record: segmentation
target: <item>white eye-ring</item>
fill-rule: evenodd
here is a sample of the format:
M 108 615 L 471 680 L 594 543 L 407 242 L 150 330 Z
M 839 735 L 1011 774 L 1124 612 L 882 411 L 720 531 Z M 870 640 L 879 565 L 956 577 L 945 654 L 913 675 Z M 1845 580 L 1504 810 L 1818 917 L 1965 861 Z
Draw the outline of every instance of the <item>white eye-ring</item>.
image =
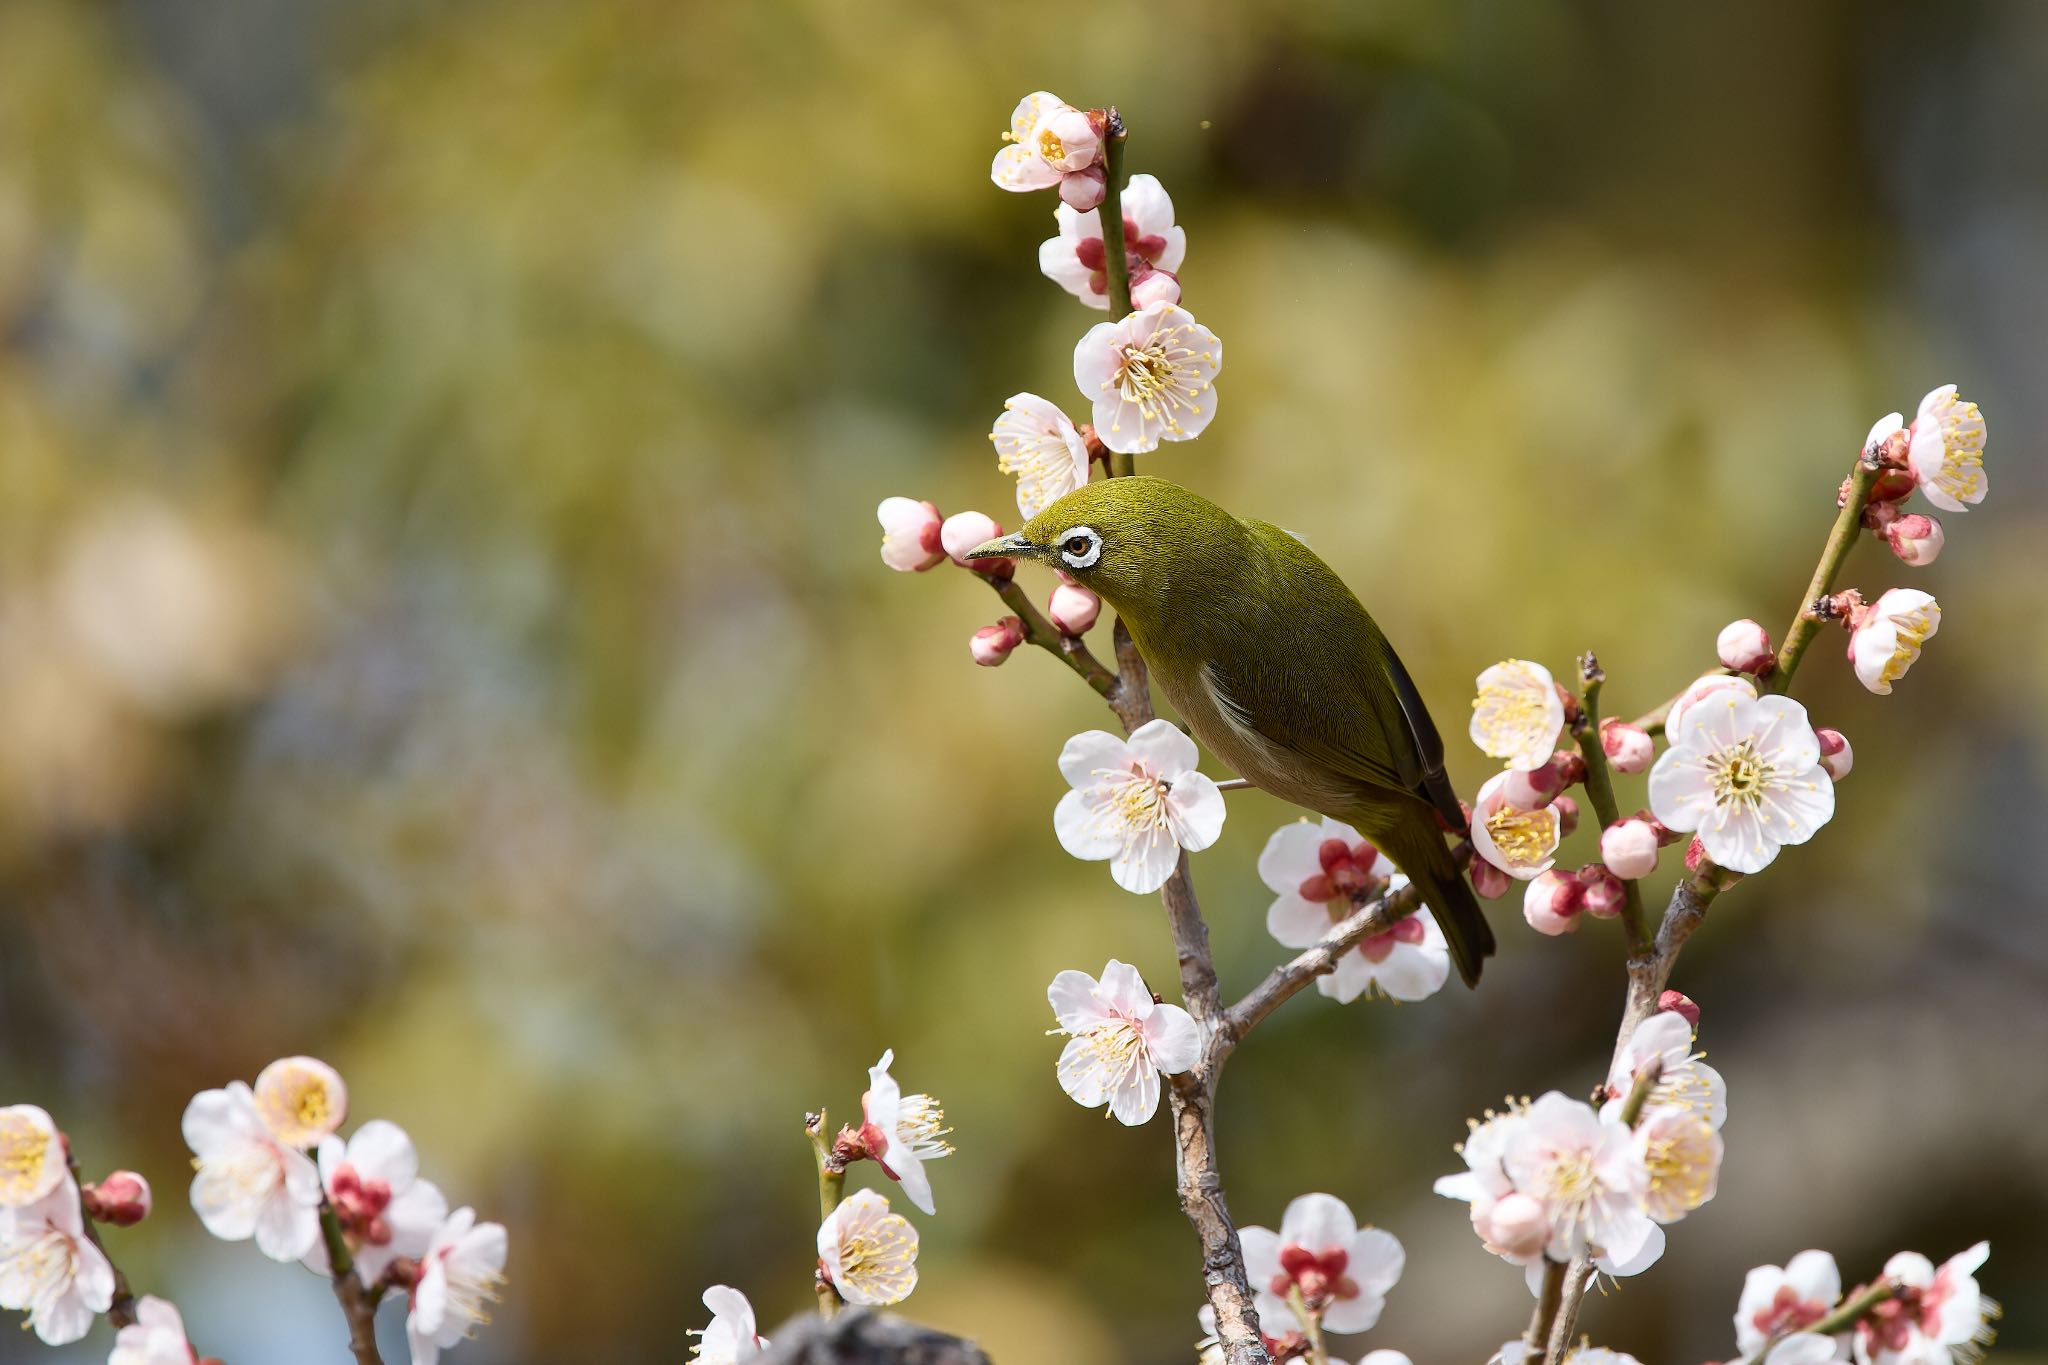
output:
M 1057 545 L 1061 559 L 1072 569 L 1085 569 L 1094 566 L 1100 558 L 1102 547 L 1102 538 L 1094 529 L 1084 526 L 1075 526 L 1060 534 Z

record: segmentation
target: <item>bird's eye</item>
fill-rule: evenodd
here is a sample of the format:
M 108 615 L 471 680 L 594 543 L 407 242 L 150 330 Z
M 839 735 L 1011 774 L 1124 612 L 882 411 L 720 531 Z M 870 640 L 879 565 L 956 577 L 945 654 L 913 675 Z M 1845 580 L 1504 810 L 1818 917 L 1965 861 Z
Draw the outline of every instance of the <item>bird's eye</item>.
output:
M 1100 558 L 1102 547 L 1102 537 L 1090 527 L 1078 526 L 1070 528 L 1059 537 L 1058 544 L 1060 557 L 1068 567 L 1075 569 L 1085 569 L 1093 566 Z
M 1068 554 L 1078 557 L 1084 555 L 1091 547 L 1091 542 L 1084 536 L 1075 536 L 1070 538 L 1064 543 L 1064 548 Z

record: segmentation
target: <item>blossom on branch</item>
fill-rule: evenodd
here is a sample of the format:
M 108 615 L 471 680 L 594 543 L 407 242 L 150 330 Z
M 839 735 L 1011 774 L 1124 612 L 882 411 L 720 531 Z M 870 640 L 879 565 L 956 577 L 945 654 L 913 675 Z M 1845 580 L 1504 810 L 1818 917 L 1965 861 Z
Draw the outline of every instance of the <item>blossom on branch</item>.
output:
M 877 518 L 883 531 L 881 558 L 888 567 L 901 572 L 924 572 L 944 562 L 947 557 L 940 536 L 943 519 L 933 503 L 902 497 L 887 497 L 877 507 Z
M 1093 404 L 1093 424 L 1098 438 L 1110 451 L 1140 454 L 1157 448 L 1161 441 L 1194 440 L 1215 415 L 1213 385 L 1222 360 L 1222 342 L 1179 306 L 1161 303 L 1136 311 L 1121 320 L 1096 324 L 1075 346 L 1074 373 L 1079 392 Z
M 1693 1024 L 1680 1009 L 1662 1010 L 1639 1024 L 1616 1059 L 1607 1081 L 1607 1093 L 1616 1105 L 1626 1099 L 1638 1081 L 1655 1066 L 1657 1074 L 1645 1101 L 1645 1112 L 1654 1109 L 1673 1109 L 1695 1114 L 1717 1130 L 1725 1123 L 1727 1108 L 1725 1079 L 1692 1050 L 1695 1039 Z
M 1566 718 L 1563 698 L 1549 671 L 1539 663 L 1509 658 L 1484 670 L 1477 678 L 1477 690 L 1469 732 L 1474 744 L 1491 757 L 1501 759 L 1507 768 L 1528 771 L 1550 760 L 1560 738 Z
M 505 1280 L 504 1270 L 508 1251 L 506 1230 L 498 1223 L 477 1223 L 472 1208 L 457 1209 L 436 1231 L 422 1260 L 411 1293 L 406 1328 L 413 1365 L 436 1365 L 441 1351 L 460 1342 L 489 1320 L 489 1310 Z
M 1284 1322 L 1292 1311 L 1287 1298 L 1295 1292 L 1324 1331 L 1345 1334 L 1365 1332 L 1376 1324 L 1384 1308 L 1387 1293 L 1399 1279 L 1405 1264 L 1405 1250 L 1392 1234 L 1377 1228 L 1360 1229 L 1347 1205 L 1329 1194 L 1301 1195 L 1288 1205 L 1278 1232 L 1252 1225 L 1240 1230 L 1246 1271 L 1255 1291 L 1261 1323 Z
M 1155 718 L 1124 739 L 1104 731 L 1089 731 L 1069 738 L 1059 758 L 1060 771 L 1072 788 L 1056 805 L 1053 827 L 1065 851 L 1085 861 L 1109 860 L 1113 881 L 1128 891 L 1140 894 L 1158 890 L 1173 875 L 1182 851 L 1206 850 L 1220 835 L 1227 809 L 1216 782 L 1196 770 L 1200 754 L 1193 740 L 1168 721 Z
M 1500 1161 L 1514 1188 L 1544 1204 L 1549 1220 L 1548 1257 L 1567 1262 L 1588 1249 L 1620 1275 L 1647 1267 L 1633 1263 L 1653 1242 L 1661 1249 L 1661 1233 L 1643 1209 L 1649 1179 L 1635 1151 L 1632 1131 L 1616 1115 L 1599 1115 L 1588 1105 L 1552 1091 L 1537 1099 L 1508 1138 Z
M 1017 477 L 1016 498 L 1021 516 L 1029 519 L 1052 502 L 1088 482 L 1090 457 L 1086 442 L 1072 421 L 1053 402 L 1026 391 L 1006 399 L 1003 412 L 996 420 L 989 435 L 997 453 L 999 471 Z
M 705 1290 L 701 1301 L 713 1315 L 709 1327 L 689 1334 L 700 1338 L 691 1348 L 691 1357 L 699 1365 L 736 1365 L 759 1356 L 771 1343 L 757 1334 L 756 1314 L 746 1296 L 737 1289 L 724 1285 L 715 1285 Z
M 1040 244 L 1039 262 L 1042 273 L 1089 307 L 1106 310 L 1109 306 L 1105 245 L 1100 208 L 1079 212 L 1064 203 L 1055 209 L 1058 235 Z M 1148 272 L 1179 272 L 1186 250 L 1185 230 L 1175 224 L 1171 199 L 1157 178 L 1148 174 L 1132 175 L 1121 196 L 1127 267 L 1134 283 Z
M 447 1199 L 433 1183 L 418 1178 L 418 1157 L 413 1142 L 401 1127 L 385 1120 L 372 1120 L 362 1125 L 345 1143 L 332 1135 L 319 1143 L 317 1161 L 324 1188 L 352 1257 L 354 1270 L 366 1286 L 374 1286 L 397 1258 L 422 1258 L 449 1213 Z M 305 1259 L 308 1265 L 322 1274 L 330 1273 L 325 1241 L 316 1241 Z
M 1934 596 L 1918 589 L 1890 589 L 1873 603 L 1854 607 L 1850 616 L 1851 628 L 1848 656 L 1859 680 L 1869 691 L 1883 696 L 1890 693 L 1893 685 L 1918 660 L 1925 642 L 1939 630 L 1941 609 Z
M 33 1204 L 0 1208 L 0 1308 L 28 1313 L 27 1326 L 48 1345 L 65 1345 L 85 1337 L 97 1315 L 110 1307 L 115 1283 L 112 1265 L 88 1236 L 77 1191 L 68 1175 Z
M 1902 1252 L 1887 1261 L 1883 1274 L 1894 1286 L 1894 1297 L 1877 1304 L 1857 1325 L 1853 1344 L 1858 1365 L 1948 1365 L 1952 1361 L 1976 1361 L 1994 1338 L 1988 1323 L 2000 1314 L 1999 1304 L 1982 1294 L 1974 1275 L 1989 1256 L 1989 1242 L 1980 1242 L 1936 1267 L 1920 1252 Z
M 295 1261 L 306 1257 L 320 1236 L 318 1212 L 322 1187 L 316 1165 L 301 1151 L 280 1139 L 267 1125 L 248 1084 L 237 1081 L 224 1088 L 201 1092 L 188 1104 L 182 1120 L 183 1136 L 195 1155 L 196 1173 L 191 1186 L 191 1201 L 203 1225 L 214 1236 L 229 1242 L 254 1238 L 260 1251 L 276 1261 Z
M 1100 165 L 1102 129 L 1094 116 L 1065 103 L 1046 91 L 1026 95 L 1014 109 L 1009 129 L 1002 135 L 1006 145 L 996 154 L 990 170 L 993 182 L 1003 189 L 1019 193 L 1058 186 L 1063 202 L 1076 209 L 1091 209 L 1103 201 L 1107 181 Z
M 1487 1250 L 1514 1265 L 1528 1266 L 1542 1258 L 1550 1233 L 1548 1212 L 1540 1201 L 1517 1191 L 1503 1163 L 1508 1144 L 1526 1122 L 1526 1105 L 1511 1105 L 1505 1113 L 1488 1113 L 1484 1122 L 1472 1122 L 1467 1139 L 1456 1147 L 1468 1166 L 1466 1171 L 1438 1178 L 1433 1187 L 1436 1194 L 1468 1203 L 1472 1226 Z
M 1939 509 L 1961 513 L 1984 499 L 1989 487 L 1983 464 L 1987 428 L 1977 404 L 1959 398 L 1955 384 L 1944 385 L 1925 395 L 1910 429 L 1908 461 L 1922 491 Z
M 1731 623 L 1720 631 L 1716 643 L 1717 657 L 1723 666 L 1735 672 L 1760 676 L 1769 673 L 1775 666 L 1775 657 L 1768 634 L 1763 626 L 1752 619 L 1744 618 Z
M 1684 708 L 1669 747 L 1651 770 L 1647 788 L 1652 810 L 1659 822 L 1674 831 L 1695 832 L 1708 857 L 1721 867 L 1748 874 L 1770 865 L 1782 845 L 1804 843 L 1834 815 L 1834 787 L 1820 761 L 1820 747 L 1803 706 L 1781 695 L 1755 699 L 1735 689 L 1720 689 Z
M 1684 714 L 1695 703 L 1725 691 L 1742 695 L 1754 699 L 1759 695 L 1755 685 L 1750 678 L 1722 673 L 1709 673 L 1699 678 L 1672 703 L 1667 714 L 1666 727 L 1667 741 L 1682 732 Z
M 1180 1006 L 1155 1000 L 1135 968 L 1111 958 L 1099 980 L 1078 970 L 1060 971 L 1048 988 L 1048 998 L 1062 1033 L 1068 1036 L 1055 1070 L 1062 1089 L 1084 1108 L 1106 1105 L 1111 1116 L 1131 1127 L 1147 1122 L 1156 1111 L 1161 1096 L 1159 1075 L 1181 1074 L 1199 1062 L 1201 1039 L 1190 1015 Z
M 1269 839 L 1258 860 L 1258 875 L 1277 896 L 1267 912 L 1267 930 L 1283 946 L 1296 949 L 1310 948 L 1357 907 L 1354 898 L 1382 887 L 1389 894 L 1407 884 L 1407 879 L 1351 826 L 1325 817 L 1321 822 L 1298 821 L 1281 827 Z M 1448 945 L 1431 915 L 1420 911 L 1361 941 L 1338 958 L 1334 972 L 1315 978 L 1318 991 L 1344 1004 L 1373 988 L 1398 1001 L 1417 1001 L 1433 995 L 1446 983 L 1449 969 Z
M 106 1365 L 193 1365 L 196 1354 L 188 1340 L 181 1315 L 173 1303 L 155 1296 L 143 1296 L 136 1305 L 136 1323 L 121 1328 Z
M 297 1056 L 274 1060 L 260 1072 L 252 1092 L 259 1112 L 272 1133 L 285 1145 L 299 1149 L 311 1148 L 338 1130 L 346 1115 L 347 1091 L 337 1070 L 313 1057 Z
M 1799 1332 L 1819 1321 L 1832 1311 L 1841 1297 L 1842 1281 L 1835 1259 L 1823 1250 L 1806 1250 L 1792 1257 L 1784 1267 L 1773 1265 L 1755 1267 L 1747 1273 L 1734 1318 L 1737 1345 L 1742 1354 L 1749 1357 L 1760 1351 L 1770 1338 L 1789 1332 Z
M 1637 1157 L 1647 1176 L 1644 1210 L 1658 1224 L 1672 1224 L 1713 1198 L 1724 1153 L 1724 1138 L 1702 1114 L 1681 1108 L 1647 1109 L 1635 1131 Z
M 68 1178 L 68 1155 L 65 1141 L 48 1112 L 31 1104 L 18 1104 L 0 1108 L 0 1209 L 26 1206 L 40 1202 Z
M 823 1274 L 846 1303 L 867 1306 L 887 1306 L 903 1301 L 917 1284 L 918 1231 L 904 1218 L 890 1211 L 888 1198 L 865 1188 L 845 1198 L 821 1224 L 816 1240 Z
M 1474 849 L 1484 860 L 1518 880 L 1530 880 L 1551 869 L 1562 834 L 1562 816 L 1554 804 L 1544 804 L 1531 809 L 1523 809 L 1510 800 L 1509 785 L 1513 772 L 1497 773 L 1483 784 L 1473 805 L 1471 835 Z
M 952 1131 L 945 1124 L 943 1108 L 930 1096 L 919 1092 L 905 1096 L 889 1071 L 895 1055 L 889 1049 L 869 1072 L 870 1088 L 862 1096 L 863 1124 L 860 1134 L 866 1155 L 881 1165 L 884 1172 L 899 1183 L 912 1203 L 927 1215 L 936 1213 L 925 1162 L 950 1156 L 955 1149 L 943 1139 Z

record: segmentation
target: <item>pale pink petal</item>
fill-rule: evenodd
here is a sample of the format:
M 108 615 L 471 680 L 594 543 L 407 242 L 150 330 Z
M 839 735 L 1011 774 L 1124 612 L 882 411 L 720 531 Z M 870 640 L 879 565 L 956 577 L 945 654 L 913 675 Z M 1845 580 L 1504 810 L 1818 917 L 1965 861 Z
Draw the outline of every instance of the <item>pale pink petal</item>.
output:
M 1092 730 L 1073 735 L 1063 746 L 1059 759 L 1059 771 L 1074 789 L 1084 789 L 1095 785 L 1103 771 L 1128 771 L 1131 755 L 1124 740 L 1106 731 Z
M 1333 925 L 1325 905 L 1307 901 L 1294 891 L 1288 891 L 1279 896 L 1268 910 L 1266 924 L 1269 934 L 1284 947 L 1299 949 L 1314 946 Z
M 1179 1074 L 1193 1069 L 1200 1061 L 1201 1043 L 1200 1033 L 1187 1011 L 1179 1006 L 1161 1003 L 1153 1006 L 1152 1014 L 1146 1021 L 1143 1030 L 1154 1065 L 1164 1074 Z
M 1156 719 L 1143 725 L 1129 737 L 1128 746 L 1130 756 L 1143 764 L 1148 773 L 1172 781 L 1197 768 L 1200 756 L 1195 741 L 1171 721 Z
M 1354 1216 L 1343 1202 L 1326 1193 L 1311 1193 L 1297 1197 L 1286 1207 L 1279 1232 L 1283 1244 L 1297 1244 L 1318 1252 L 1330 1248 L 1346 1248 L 1358 1231 Z
M 1056 974 L 1048 989 L 1049 1001 L 1061 1027 L 1071 1032 L 1080 1032 L 1110 1017 L 1110 1013 L 1096 994 L 1097 983 L 1095 978 L 1081 971 L 1069 969 Z
M 1211 847 L 1220 836 L 1227 814 L 1227 805 L 1223 794 L 1214 780 L 1201 773 L 1189 771 L 1175 779 L 1167 797 L 1167 804 L 1173 818 L 1174 832 L 1179 845 L 1192 853 Z

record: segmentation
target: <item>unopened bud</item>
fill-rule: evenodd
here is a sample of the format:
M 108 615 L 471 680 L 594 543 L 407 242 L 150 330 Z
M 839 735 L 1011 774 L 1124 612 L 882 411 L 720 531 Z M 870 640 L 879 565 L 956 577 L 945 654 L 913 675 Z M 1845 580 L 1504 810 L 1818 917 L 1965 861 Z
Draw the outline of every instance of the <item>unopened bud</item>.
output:
M 1575 876 L 1552 869 L 1541 874 L 1527 885 L 1524 898 L 1524 916 L 1529 925 L 1541 933 L 1554 936 L 1576 931 L 1584 900 L 1584 888 Z
M 1580 819 L 1580 808 L 1576 800 L 1568 795 L 1561 794 L 1553 799 L 1549 805 L 1558 813 L 1560 839 L 1570 836 L 1578 826 Z
M 877 519 L 883 531 L 882 559 L 890 568 L 904 572 L 923 572 L 943 562 L 947 558 L 941 542 L 942 517 L 933 503 L 902 497 L 890 497 L 882 500 L 877 509 Z
M 1932 563 L 1941 552 L 1944 542 L 1944 531 L 1938 520 L 1930 516 L 1915 513 L 1899 517 L 1884 528 L 1883 534 L 1895 555 L 1906 564 L 1917 567 Z
M 1475 859 L 1469 869 L 1469 877 L 1475 893 L 1484 899 L 1497 899 L 1506 893 L 1513 881 L 1509 874 L 1484 859 Z
M 1654 742 L 1645 730 L 1626 721 L 1610 720 L 1601 723 L 1600 734 L 1602 747 L 1612 769 L 1617 772 L 1631 774 L 1642 772 L 1650 766 L 1655 756 Z
M 1079 636 L 1085 634 L 1097 620 L 1101 607 L 1101 599 L 1090 589 L 1074 584 L 1064 582 L 1055 587 L 1048 604 L 1048 615 L 1053 624 L 1066 636 Z
M 1101 205 L 1106 196 L 1107 178 L 1105 168 L 1098 164 L 1084 170 L 1063 176 L 1058 191 L 1062 201 L 1077 212 L 1084 213 Z
M 967 511 L 946 518 L 940 529 L 940 542 L 947 555 L 957 564 L 995 579 L 1004 579 L 1012 576 L 1015 568 L 1015 559 L 1002 558 L 968 561 L 965 556 L 980 545 L 1001 535 L 1003 529 L 993 519 L 979 512 Z
M 1520 1260 L 1532 1258 L 1540 1254 L 1549 1238 L 1550 1224 L 1544 1206 L 1532 1196 L 1514 1190 L 1495 1201 L 1484 1215 L 1474 1215 L 1475 1228 L 1488 1247 L 1498 1254 Z M 1478 1226 L 1483 1217 L 1484 1227 Z
M 1582 905 L 1585 912 L 1597 918 L 1607 919 L 1617 917 L 1625 904 L 1626 894 L 1621 881 L 1603 864 L 1593 863 L 1579 869 L 1577 877 L 1584 890 Z
M 1181 297 L 1181 290 L 1176 274 L 1156 268 L 1147 270 L 1131 283 L 1132 308 L 1140 310 L 1158 304 L 1177 305 Z
M 1667 989 L 1660 994 L 1657 1007 L 1659 1012 L 1674 1012 L 1680 1014 L 1694 1027 L 1698 1028 L 1701 1012 L 1699 1006 L 1687 996 L 1675 990 Z
M 1001 618 L 992 625 L 983 627 L 975 632 L 970 641 L 971 653 L 976 663 L 986 667 L 993 667 L 1002 664 L 1025 638 L 1020 618 L 1013 615 Z
M 1687 873 L 1697 875 L 1703 866 L 1710 867 L 1714 866 L 1702 843 L 1695 835 L 1688 844 L 1684 856 L 1684 863 Z
M 1871 524 L 1870 516 L 1873 509 L 1892 507 L 1913 493 L 1918 481 L 1910 468 L 1886 468 L 1874 479 L 1865 509 L 1865 525 Z M 1845 479 L 1838 489 L 1837 507 L 1845 506 L 1853 488 L 1853 481 Z
M 1614 875 L 1625 880 L 1637 880 L 1650 874 L 1656 867 L 1659 843 L 1656 831 L 1643 821 L 1631 818 L 1618 821 L 1603 831 L 1600 840 L 1601 856 Z
M 1722 665 L 1736 672 L 1761 676 L 1770 672 L 1776 664 L 1767 631 L 1754 620 L 1743 618 L 1724 627 L 1717 638 L 1717 655 Z
M 1820 747 L 1820 764 L 1832 780 L 1839 781 L 1851 772 L 1853 765 L 1853 750 L 1848 740 L 1840 731 L 1823 727 L 1814 731 Z
M 80 1190 L 81 1203 L 87 1215 L 95 1221 L 123 1227 L 134 1226 L 148 1216 L 152 1207 L 152 1194 L 147 1180 L 135 1171 L 117 1170 L 96 1184 L 86 1184 Z
M 1563 706 L 1567 728 L 1577 723 L 1582 713 L 1579 699 L 1576 694 L 1561 684 L 1553 683 L 1554 689 Z

